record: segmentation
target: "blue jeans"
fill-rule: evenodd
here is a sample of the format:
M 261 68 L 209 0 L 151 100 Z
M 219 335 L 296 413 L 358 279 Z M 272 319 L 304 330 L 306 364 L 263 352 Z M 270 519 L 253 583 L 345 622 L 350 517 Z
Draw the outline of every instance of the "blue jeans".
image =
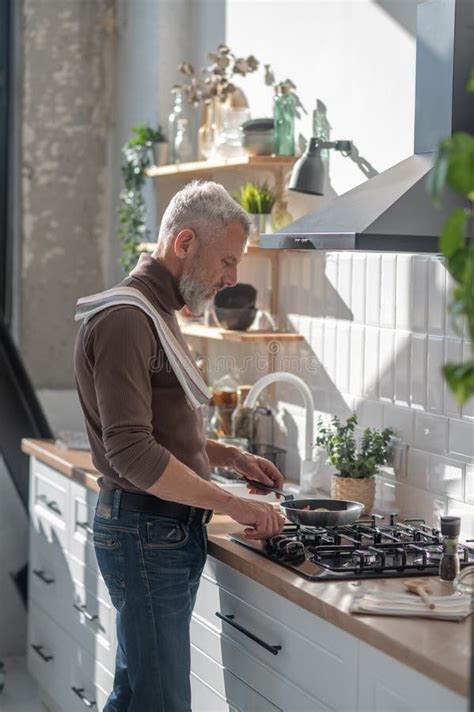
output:
M 97 504 L 94 522 L 94 544 L 98 564 L 116 610 L 117 634 L 117 647 L 114 686 L 103 712 L 191 712 L 190 671 L 190 642 L 189 627 L 198 587 L 207 552 L 207 533 L 193 508 L 187 524 L 175 519 L 135 512 L 121 511 L 117 497 L 112 505 Z

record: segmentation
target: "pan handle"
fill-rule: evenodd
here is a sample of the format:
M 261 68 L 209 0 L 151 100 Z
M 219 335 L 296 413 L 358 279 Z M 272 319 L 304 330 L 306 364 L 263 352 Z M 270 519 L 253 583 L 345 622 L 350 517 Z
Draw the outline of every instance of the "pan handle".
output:
M 263 483 L 259 481 L 248 478 L 243 478 L 242 481 L 255 487 L 266 491 L 281 495 L 285 500 L 294 500 L 294 495 L 278 488 Z
M 234 621 L 235 616 L 230 614 L 226 615 L 219 612 L 214 613 L 218 618 L 226 622 L 230 625 L 249 638 L 274 655 L 277 655 L 282 648 L 282 646 L 278 645 L 272 645 L 267 643 Z

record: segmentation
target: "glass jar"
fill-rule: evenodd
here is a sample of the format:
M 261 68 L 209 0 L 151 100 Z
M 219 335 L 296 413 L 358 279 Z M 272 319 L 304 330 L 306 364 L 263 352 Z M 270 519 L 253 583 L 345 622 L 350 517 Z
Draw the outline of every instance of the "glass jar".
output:
M 169 154 L 168 159 L 171 163 L 175 163 L 175 150 L 176 138 L 178 130 L 178 123 L 179 119 L 184 117 L 184 95 L 182 89 L 173 87 L 172 92 L 174 96 L 174 106 L 169 116 L 168 125 Z
M 439 577 L 441 581 L 448 582 L 453 582 L 458 575 L 460 570 L 460 566 L 458 550 L 458 539 L 460 531 L 460 517 L 448 516 L 440 518 L 441 528 L 441 533 L 443 537 L 443 550 L 439 567 Z
M 247 108 L 236 108 L 223 106 L 221 109 L 221 114 L 222 128 L 219 134 L 217 144 L 217 150 L 219 157 L 225 159 L 238 158 L 247 155 L 243 148 L 242 143 L 243 136 L 241 130 L 241 125 L 250 118 L 250 110 Z
M 328 142 L 330 141 L 330 125 L 326 113 L 326 108 L 324 104 L 318 100 L 317 105 L 313 112 L 313 137 L 319 138 L 323 141 Z M 329 159 L 329 149 L 321 149 L 321 160 L 326 163 Z
M 289 85 L 283 84 L 278 87 L 278 91 L 274 98 L 275 147 L 275 155 L 293 156 L 295 153 L 295 100 Z

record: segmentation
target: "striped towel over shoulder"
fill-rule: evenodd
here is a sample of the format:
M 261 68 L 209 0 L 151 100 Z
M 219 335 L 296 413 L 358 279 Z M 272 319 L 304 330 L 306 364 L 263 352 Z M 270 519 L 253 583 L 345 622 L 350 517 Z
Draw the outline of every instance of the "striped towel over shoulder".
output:
M 76 303 L 75 321 L 85 320 L 86 321 L 94 315 L 112 306 L 125 305 L 137 307 L 146 313 L 152 320 L 162 347 L 171 366 L 186 395 L 189 405 L 196 410 L 209 401 L 212 395 L 193 361 L 179 343 L 158 311 L 140 291 L 132 287 L 120 286 L 99 293 L 81 298 Z

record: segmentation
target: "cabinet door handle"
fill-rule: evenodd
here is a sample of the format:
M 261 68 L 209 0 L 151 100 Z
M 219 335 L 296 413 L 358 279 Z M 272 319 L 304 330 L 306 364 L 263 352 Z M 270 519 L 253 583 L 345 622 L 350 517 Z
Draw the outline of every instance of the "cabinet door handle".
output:
M 54 578 L 48 578 L 45 574 L 43 570 L 33 570 L 33 573 L 41 580 L 46 584 L 52 584 L 56 581 L 55 580 Z
M 274 655 L 277 655 L 282 648 L 282 646 L 278 645 L 272 645 L 265 642 L 243 627 L 234 621 L 235 615 L 226 615 L 216 612 L 215 615 L 220 619 L 226 622 L 230 625 L 249 638 Z
M 94 615 L 87 611 L 87 609 L 85 605 L 81 605 L 74 603 L 73 606 L 78 612 L 82 613 L 89 622 L 92 622 L 98 619 L 98 615 Z
M 78 696 L 86 707 L 91 708 L 95 706 L 96 704 L 95 700 L 89 700 L 84 694 L 84 688 L 79 688 L 72 686 L 71 690 L 72 689 L 74 693 Z
M 43 653 L 43 646 L 39 645 L 32 644 L 31 647 L 45 662 L 48 662 L 54 659 L 54 656 Z
M 38 496 L 38 500 L 39 500 L 45 504 L 48 508 L 56 514 L 62 517 L 62 513 L 57 502 L 53 500 L 48 500 L 47 496 L 44 494 Z
M 90 535 L 93 535 L 93 531 L 92 527 L 89 526 L 88 522 L 82 522 L 76 521 L 76 526 L 82 529 Z

